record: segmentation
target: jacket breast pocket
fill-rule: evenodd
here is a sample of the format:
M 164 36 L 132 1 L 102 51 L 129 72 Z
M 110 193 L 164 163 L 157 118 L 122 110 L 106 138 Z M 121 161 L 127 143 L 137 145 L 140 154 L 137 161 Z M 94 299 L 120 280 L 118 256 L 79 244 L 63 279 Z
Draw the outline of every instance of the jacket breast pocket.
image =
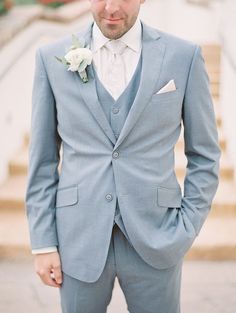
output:
M 151 100 L 147 107 L 147 113 L 152 116 L 149 118 L 151 123 L 155 123 L 156 127 L 165 129 L 169 129 L 171 127 L 177 127 L 181 123 L 182 109 L 182 98 L 179 90 L 177 90 L 159 94 L 154 94 L 151 98 Z
M 179 89 L 175 89 L 177 90 L 162 93 L 158 94 L 158 93 L 153 94 L 152 99 L 151 97 L 151 101 L 164 102 L 170 102 L 176 99 L 180 96 L 180 92 Z
M 78 186 L 74 186 L 76 185 L 68 187 L 58 189 L 56 195 L 56 208 L 68 206 L 71 206 L 75 204 L 79 201 L 78 188 Z
M 157 202 L 158 206 L 162 207 L 166 207 L 177 208 L 181 207 L 182 197 L 181 189 L 179 188 L 171 188 L 161 187 L 157 187 Z

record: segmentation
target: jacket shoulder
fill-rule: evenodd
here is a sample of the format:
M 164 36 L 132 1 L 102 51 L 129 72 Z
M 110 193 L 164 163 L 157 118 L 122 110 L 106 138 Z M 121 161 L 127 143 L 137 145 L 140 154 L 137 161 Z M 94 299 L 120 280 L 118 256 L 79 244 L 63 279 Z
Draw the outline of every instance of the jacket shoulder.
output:
M 167 43 L 170 43 L 180 45 L 186 47 L 192 47 L 192 48 L 196 47 L 197 43 L 190 40 L 185 39 L 170 33 L 159 30 L 158 31 L 158 32 L 161 36 L 163 40 Z
M 148 37 L 151 36 L 151 38 L 160 40 L 166 47 L 166 50 L 170 55 L 183 57 L 192 58 L 195 52 L 200 46 L 196 43 L 190 40 L 185 39 L 175 35 L 150 26 L 143 22 L 144 30 L 145 28 L 145 33 L 148 34 Z
M 158 30 L 159 33 L 163 42 L 167 47 L 168 50 L 176 53 L 179 55 L 192 57 L 195 52 L 197 48 L 201 48 L 198 44 L 190 40 L 185 39 L 169 33 L 167 32 L 162 31 Z

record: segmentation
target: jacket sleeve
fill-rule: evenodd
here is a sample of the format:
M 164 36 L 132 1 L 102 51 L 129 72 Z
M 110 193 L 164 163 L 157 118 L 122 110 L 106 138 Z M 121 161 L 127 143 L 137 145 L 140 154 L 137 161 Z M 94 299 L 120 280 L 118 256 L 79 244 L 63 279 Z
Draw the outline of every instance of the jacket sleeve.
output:
M 205 62 L 202 55 L 200 46 L 196 46 L 191 65 L 187 82 L 183 104 L 183 110 L 182 114 L 184 129 L 185 153 L 187 160 L 187 164 L 186 175 L 184 181 L 184 193 L 181 204 L 182 214 L 186 215 L 192 223 L 195 229 L 197 236 L 208 214 L 211 207 L 212 201 L 217 189 L 219 181 L 219 162 L 221 153 L 219 145 L 216 121 L 209 85 L 209 78 L 205 68 Z
M 60 159 L 60 153 L 61 140 L 57 131 L 57 120 L 56 107 L 53 93 L 49 81 L 40 50 L 39 48 L 36 52 L 36 59 L 32 97 L 31 128 L 29 150 L 29 165 L 27 178 L 26 197 L 25 196 L 26 210 L 29 227 L 31 246 L 32 249 L 38 249 L 46 247 L 57 246 L 58 244 L 55 219 L 55 199 L 57 187 L 59 179 L 58 167 Z

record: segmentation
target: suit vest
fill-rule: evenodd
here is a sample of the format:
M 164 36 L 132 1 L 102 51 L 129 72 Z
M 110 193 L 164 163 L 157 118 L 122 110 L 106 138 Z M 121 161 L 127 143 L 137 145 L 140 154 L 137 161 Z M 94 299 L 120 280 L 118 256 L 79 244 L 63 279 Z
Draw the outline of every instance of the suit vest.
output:
M 142 66 L 142 57 L 140 56 L 138 64 L 132 77 L 127 86 L 123 92 L 117 100 L 114 99 L 101 82 L 96 72 L 93 67 L 96 84 L 96 88 L 99 101 L 102 107 L 107 119 L 110 125 L 117 140 L 119 136 L 128 114 L 131 107 L 133 103 L 138 90 L 140 81 Z M 116 208 L 113 225 L 116 223 L 119 227 L 130 243 L 132 245 L 125 228 L 120 211 L 119 206 L 118 200 L 116 197 Z

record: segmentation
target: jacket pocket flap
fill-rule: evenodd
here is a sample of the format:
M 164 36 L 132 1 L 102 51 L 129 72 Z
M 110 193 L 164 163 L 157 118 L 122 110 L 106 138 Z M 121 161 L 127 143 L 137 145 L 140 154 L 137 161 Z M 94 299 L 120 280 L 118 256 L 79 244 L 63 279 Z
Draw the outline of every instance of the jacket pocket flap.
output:
M 70 187 L 59 189 L 57 190 L 56 199 L 56 207 L 59 207 L 72 205 L 78 202 L 78 187 L 76 186 L 72 186 L 74 187 Z
M 167 207 L 181 207 L 182 197 L 181 189 L 179 188 L 172 188 L 158 187 L 157 190 L 157 201 L 160 206 Z

